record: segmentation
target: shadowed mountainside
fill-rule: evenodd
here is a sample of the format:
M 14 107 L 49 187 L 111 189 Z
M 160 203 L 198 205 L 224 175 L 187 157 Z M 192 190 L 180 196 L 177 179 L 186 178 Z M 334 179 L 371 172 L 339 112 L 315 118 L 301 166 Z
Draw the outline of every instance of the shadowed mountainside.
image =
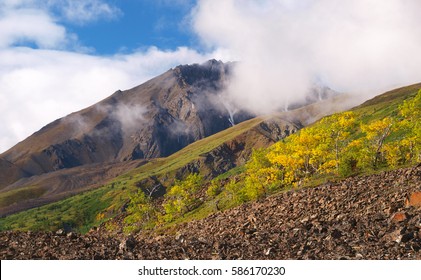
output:
M 0 189 L 22 178 L 46 173 L 57 170 L 89 164 L 152 158 L 167 156 L 177 151 L 191 143 L 225 129 L 231 126 L 230 115 L 217 95 L 230 72 L 230 65 L 212 60 L 204 64 L 179 66 L 135 88 L 125 91 L 118 91 L 97 104 L 53 122 L 4 153 L 0 155 Z M 239 112 L 236 116 L 236 123 L 251 118 L 250 114 Z

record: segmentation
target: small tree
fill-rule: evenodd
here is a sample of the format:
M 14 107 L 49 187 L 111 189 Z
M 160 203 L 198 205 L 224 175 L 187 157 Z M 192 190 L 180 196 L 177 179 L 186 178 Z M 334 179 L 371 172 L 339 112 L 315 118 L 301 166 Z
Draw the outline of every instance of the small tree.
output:
M 164 220 L 168 222 L 173 220 L 176 218 L 181 216 L 190 211 L 197 206 L 198 200 L 195 195 L 200 188 L 203 181 L 203 177 L 198 174 L 191 174 L 186 177 L 186 179 L 178 182 L 178 179 L 165 196 L 165 202 L 163 203 L 163 207 L 165 211 Z
M 124 232 L 131 232 L 136 231 L 142 228 L 149 227 L 155 225 L 157 218 L 157 212 L 151 201 L 151 198 L 145 195 L 143 191 L 138 191 L 138 193 L 130 198 L 130 202 L 127 209 L 128 215 L 124 220 L 125 225 Z
M 351 133 L 355 126 L 355 114 L 350 111 L 342 113 L 333 115 L 322 119 L 320 124 L 325 125 L 326 134 L 329 147 L 330 150 L 333 150 L 334 158 L 330 156 L 331 160 L 326 160 L 322 167 L 325 172 L 329 172 L 334 165 L 337 173 L 339 171 L 340 157 L 343 149 L 345 148 L 349 141 L 349 137 Z
M 222 191 L 222 185 L 220 180 L 219 179 L 215 179 L 211 181 L 209 186 L 206 192 L 206 194 L 209 198 L 213 198 L 220 194 Z
M 421 88 L 415 97 L 410 100 L 405 100 L 403 104 L 399 107 L 400 111 L 400 115 L 403 119 L 397 124 L 400 128 L 406 130 L 408 134 L 401 144 L 409 151 L 406 156 L 409 161 L 414 160 L 420 162 L 421 160 L 421 96 Z
M 240 203 L 247 201 L 247 199 L 244 194 L 243 190 L 243 186 L 241 184 L 237 183 L 235 179 L 233 178 L 225 185 L 225 189 L 229 198 L 233 203 L 234 205 Z
M 257 149 L 259 150 L 254 150 L 249 160 L 246 165 L 246 169 L 244 187 L 244 195 L 248 200 L 252 200 L 264 196 L 269 192 L 277 185 L 279 185 L 279 176 L 280 170 L 269 160 L 268 155 L 268 151 L 265 149 Z
M 391 118 L 387 117 L 380 120 L 372 122 L 366 125 L 361 125 L 361 129 L 365 134 L 365 140 L 368 142 L 369 148 L 367 151 L 371 154 L 372 162 L 372 167 L 377 167 L 379 163 L 383 158 L 383 148 L 386 138 L 391 134 L 393 122 Z

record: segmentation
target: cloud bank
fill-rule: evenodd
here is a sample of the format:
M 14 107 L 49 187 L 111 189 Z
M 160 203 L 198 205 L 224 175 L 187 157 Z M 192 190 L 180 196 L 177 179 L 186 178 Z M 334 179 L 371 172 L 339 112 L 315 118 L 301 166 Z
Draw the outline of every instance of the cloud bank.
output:
M 258 113 L 262 113 L 285 107 L 292 102 L 303 99 L 312 85 L 321 84 L 343 92 L 372 94 L 384 90 L 421 81 L 420 67 L 421 63 L 421 18 L 419 14 L 421 2 L 417 0 L 386 0 L 382 1 L 370 0 L 339 1 L 333 0 L 304 0 L 300 1 L 284 0 L 200 0 L 192 14 L 195 31 L 209 48 L 225 48 L 240 61 L 232 81 L 228 87 L 227 94 L 230 99 L 248 109 Z

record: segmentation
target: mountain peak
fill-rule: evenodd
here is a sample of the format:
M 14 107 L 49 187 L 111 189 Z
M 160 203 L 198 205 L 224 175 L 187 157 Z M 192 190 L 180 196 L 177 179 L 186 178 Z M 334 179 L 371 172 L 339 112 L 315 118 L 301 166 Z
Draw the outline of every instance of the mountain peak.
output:
M 231 63 L 225 63 L 213 59 L 200 64 L 195 64 L 179 65 L 173 70 L 175 74 L 179 78 L 189 85 L 204 86 L 212 86 L 213 90 L 219 90 L 215 85 L 211 85 L 211 83 L 217 81 L 221 82 L 225 82 L 226 77 L 230 75 Z M 203 84 L 201 83 L 206 82 Z
M 22 170 L 11 173 L 5 182 L 9 183 L 19 180 L 22 174 L 26 176 L 38 175 L 61 169 L 96 163 L 117 162 L 138 159 L 144 159 L 167 156 L 198 140 L 223 130 L 231 126 L 230 115 L 217 96 L 222 89 L 229 71 L 230 65 L 216 60 L 211 60 L 201 64 L 181 65 L 141 85 L 126 91 L 117 91 L 109 97 L 92 106 L 52 122 L 0 156 Z M 237 114 L 236 123 L 253 117 L 246 114 Z M 0 172 L 8 174 L 6 166 Z

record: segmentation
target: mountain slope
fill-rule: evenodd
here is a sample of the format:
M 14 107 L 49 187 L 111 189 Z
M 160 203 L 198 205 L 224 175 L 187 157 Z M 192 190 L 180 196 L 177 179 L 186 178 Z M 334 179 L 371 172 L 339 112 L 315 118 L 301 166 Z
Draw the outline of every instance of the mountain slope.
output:
M 45 258 L 203 258 L 301 258 L 334 259 L 419 258 L 420 173 L 419 166 L 379 173 L 379 170 L 394 169 L 398 166 L 418 164 L 421 149 L 419 139 L 421 83 L 382 94 L 345 113 L 330 116 L 312 124 L 318 118 L 347 105 L 343 98 L 336 97 L 328 103 L 314 104 L 292 111 L 252 119 L 198 141 L 167 157 L 138 162 L 139 166 L 109 182 L 106 186 L 51 204 L 0 219 L 0 230 L 49 230 L 61 228 L 86 232 L 94 225 L 99 225 L 105 221 L 100 230 L 81 236 L 71 233 L 65 238 L 60 230 L 57 235 L 47 233 L 23 234 L 6 232 L 0 235 L 3 240 L 20 240 L 29 236 L 52 240 L 47 254 L 37 254 L 31 242 L 23 242 L 24 246 L 6 247 L 1 252 L 7 259 L 27 256 Z M 179 211 L 168 220 L 165 215 L 172 209 L 163 206 L 173 198 L 183 200 L 183 196 L 169 196 L 164 193 L 183 182 L 173 180 L 198 172 L 209 179 L 229 169 L 222 179 L 200 185 L 192 194 L 194 204 Z M 346 154 L 339 163 L 351 168 L 345 174 L 366 173 L 373 175 L 341 179 L 335 161 L 334 139 L 337 126 L 344 129 L 342 151 Z M 132 217 L 139 228 L 154 228 L 151 234 L 140 234 L 134 239 L 115 239 L 128 222 L 127 217 Z M 275 158 L 269 158 L 269 154 L 281 155 L 292 142 L 292 147 L 304 150 L 292 149 L 283 159 L 299 159 L 291 181 L 285 175 L 288 167 Z M 61 257 L 57 239 L 79 248 L 74 239 L 92 249 L 74 252 L 68 249 Z M 157 196 L 145 202 L 136 200 L 144 193 L 148 194 L 148 183 L 153 187 L 162 185 Z M 44 190 L 28 184 L 18 195 L 25 197 L 33 194 L 42 197 Z M 273 146 L 255 153 L 249 162 L 244 155 L 260 145 L 264 147 L 276 142 Z M 98 239 L 108 244 L 109 250 L 96 251 Z M 283 141 L 275 142 L 305 125 L 307 127 Z M 144 206 L 151 211 L 147 216 L 134 212 Z M 3 193 L 0 199 L 17 195 L 14 189 Z M 208 194 L 209 187 L 217 182 L 218 193 Z M 230 170 L 246 161 L 245 169 Z M 325 182 L 321 187 L 305 188 L 317 185 L 316 182 Z M 260 201 L 244 203 L 257 197 Z M 163 236 L 158 236 L 156 232 L 168 232 Z M 158 219 L 145 221 L 144 216 Z M 253 181 L 256 175 L 262 177 L 257 181 Z M 238 208 L 227 209 L 240 204 Z M 104 237 L 108 231 L 111 237 Z
M 104 188 L 82 194 L 85 200 L 95 204 L 88 196 L 97 197 L 96 193 L 106 193 L 105 197 L 122 197 L 107 203 L 108 207 L 112 206 L 112 211 L 116 211 L 127 201 L 130 194 L 138 185 L 158 184 L 169 188 L 175 179 L 180 179 L 192 172 L 199 172 L 209 179 L 228 171 L 234 167 L 242 165 L 247 161 L 253 149 L 266 147 L 289 135 L 318 118 L 337 110 L 347 109 L 350 103 L 349 96 L 342 95 L 290 111 L 256 118 L 246 121 L 206 138 L 197 141 L 177 152 L 165 158 L 149 159 L 106 164 L 94 164 L 59 170 L 45 174 L 22 179 L 0 190 L 0 212 L 3 216 L 63 199 L 77 193 L 106 185 Z M 34 217 L 40 215 L 39 211 L 43 212 L 50 217 L 52 212 L 56 218 L 52 218 L 54 227 L 59 226 L 60 211 L 69 211 L 69 207 L 76 210 L 85 207 L 79 204 L 79 197 L 65 199 L 60 203 L 48 205 L 42 208 L 29 211 L 7 219 L 25 219 L 24 224 L 30 228 L 39 224 Z M 39 190 L 36 196 L 24 196 L 28 189 L 35 188 Z M 98 208 L 96 213 L 103 212 L 106 208 Z M 94 224 L 95 215 L 89 220 Z M 110 188 L 110 186 L 119 186 L 122 188 Z M 14 222 L 13 229 L 18 224 Z
M 250 259 L 417 259 L 421 258 L 421 241 L 419 220 L 421 219 L 421 201 L 410 198 L 421 194 L 421 166 L 412 168 L 402 169 L 369 176 L 354 177 L 335 183 L 283 193 L 222 212 L 215 213 L 204 219 L 183 224 L 165 234 L 141 233 L 133 237 L 128 237 L 121 234 L 112 234 L 104 227 L 91 231 L 85 235 L 61 232 L 0 232 L 0 243 L 9 245 L 0 247 L 0 259 L 7 259 Z M 39 250 L 39 243 L 45 244 L 43 250 Z
M 202 65 L 189 65 L 177 67 L 139 86 L 127 91 L 118 91 L 104 100 L 90 107 L 53 122 L 4 153 L 0 155 L 0 173 L 2 177 L 0 189 L 24 177 L 42 174 L 61 169 L 89 164 L 152 158 L 167 156 L 193 142 L 230 127 L 230 114 L 225 108 L 222 100 L 217 96 L 229 72 L 230 65 L 212 60 Z M 240 122 L 252 116 L 239 111 L 236 115 L 236 122 Z
M 201 185 L 193 175 L 182 181 L 176 182 L 164 197 L 163 201 L 155 202 L 147 197 L 148 192 L 142 193 L 132 199 L 128 209 L 128 216 L 125 220 L 127 232 L 162 225 L 162 221 L 171 224 L 204 217 L 215 211 L 228 208 L 278 192 L 293 188 L 300 188 L 357 174 L 368 174 L 381 170 L 416 164 L 420 162 L 421 146 L 419 135 L 421 95 L 420 85 L 415 85 L 393 91 L 377 97 L 353 110 L 331 115 L 320 120 L 268 148 L 254 152 L 242 172 L 232 173 L 231 179 L 215 180 L 205 186 Z M 145 209 L 148 209 L 147 219 L 143 219 Z M 172 205 L 184 205 L 177 208 Z
M 139 86 L 127 91 L 118 91 L 104 100 L 90 107 L 62 118 L 51 123 L 0 156 L 0 215 L 6 215 L 59 200 L 89 189 L 100 187 L 117 176 L 125 173 L 137 166 L 145 164 L 153 158 L 165 157 L 173 154 L 189 144 L 229 128 L 234 124 L 249 119 L 252 115 L 241 111 L 231 112 L 233 104 L 226 104 L 219 94 L 230 75 L 232 65 L 212 60 L 202 65 L 189 65 L 179 66 Z M 338 106 L 346 96 L 337 96 L 325 103 L 319 102 L 287 113 L 287 115 L 271 116 L 259 131 L 253 130 L 239 140 L 228 138 L 226 145 L 209 154 L 204 161 L 177 163 L 178 168 L 197 168 L 200 164 L 210 176 L 215 176 L 245 161 L 253 148 L 266 146 L 293 132 L 309 122 L 346 105 L 348 101 Z M 317 98 L 309 96 L 308 103 L 337 94 L 330 90 L 314 88 L 314 94 Z M 249 142 L 254 136 L 257 143 L 245 146 L 243 142 Z

